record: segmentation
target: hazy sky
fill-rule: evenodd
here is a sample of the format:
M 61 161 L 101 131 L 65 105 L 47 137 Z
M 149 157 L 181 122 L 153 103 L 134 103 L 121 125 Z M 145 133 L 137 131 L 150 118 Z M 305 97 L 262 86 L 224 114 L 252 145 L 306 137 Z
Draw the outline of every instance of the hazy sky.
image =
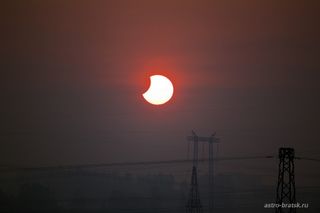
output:
M 320 27 L 320 5 L 318 1 L 236 1 L 198 1 L 149 0 L 141 1 L 9 1 L 1 5 L 1 30 L 0 127 L 0 160 L 1 164 L 50 165 L 147 160 L 167 160 L 184 158 L 186 154 L 186 137 L 192 129 L 203 135 L 210 135 L 214 130 L 221 139 L 220 155 L 274 154 L 281 145 L 293 146 L 302 153 L 319 156 L 319 111 Z M 158 107 L 147 104 L 142 97 L 148 83 L 148 74 L 165 73 L 173 80 L 175 88 L 174 98 L 168 104 Z

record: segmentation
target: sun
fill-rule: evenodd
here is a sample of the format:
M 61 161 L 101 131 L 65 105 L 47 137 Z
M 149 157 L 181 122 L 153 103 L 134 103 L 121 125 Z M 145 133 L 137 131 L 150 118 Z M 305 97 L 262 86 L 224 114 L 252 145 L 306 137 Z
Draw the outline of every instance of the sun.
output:
M 172 82 L 166 77 L 162 75 L 154 75 L 150 76 L 150 86 L 146 92 L 142 95 L 147 102 L 154 105 L 160 105 L 164 104 L 169 101 L 172 97 L 173 96 L 174 88 Z

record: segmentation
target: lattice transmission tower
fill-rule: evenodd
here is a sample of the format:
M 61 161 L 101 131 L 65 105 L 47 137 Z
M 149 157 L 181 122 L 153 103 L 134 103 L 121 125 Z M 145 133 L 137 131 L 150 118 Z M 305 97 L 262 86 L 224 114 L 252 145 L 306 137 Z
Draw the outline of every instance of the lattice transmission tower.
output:
M 189 194 L 189 196 L 186 207 L 186 212 L 189 213 L 202 213 L 203 209 L 201 203 L 199 194 L 197 177 L 198 157 L 198 143 L 201 142 L 208 142 L 209 144 L 209 209 L 210 213 L 214 212 L 213 211 L 213 195 L 214 197 L 213 189 L 214 185 L 213 184 L 214 169 L 213 154 L 213 143 L 218 143 L 219 139 L 215 137 L 215 134 L 213 134 L 209 137 L 203 137 L 196 135 L 194 131 L 192 131 L 192 136 L 188 136 L 187 139 L 189 141 L 193 141 L 194 148 L 193 149 L 193 164 L 192 171 L 191 184 L 191 188 Z
M 279 166 L 278 181 L 277 188 L 276 203 L 280 205 L 277 209 L 276 207 L 276 213 L 295 213 L 297 209 L 293 208 L 288 208 L 281 205 L 284 204 L 292 204 L 296 203 L 295 190 L 294 162 L 295 154 L 295 153 L 293 148 L 280 148 L 279 151 Z

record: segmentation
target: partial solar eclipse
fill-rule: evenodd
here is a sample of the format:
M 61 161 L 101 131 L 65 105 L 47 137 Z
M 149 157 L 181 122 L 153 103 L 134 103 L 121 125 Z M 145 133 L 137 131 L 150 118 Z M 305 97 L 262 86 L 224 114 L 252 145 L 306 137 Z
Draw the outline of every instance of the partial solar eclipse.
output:
M 162 75 L 154 75 L 150 76 L 150 86 L 147 91 L 143 94 L 144 99 L 151 104 L 156 105 L 161 105 L 167 102 L 172 98 L 174 89 L 173 86 L 172 82 L 166 77 Z

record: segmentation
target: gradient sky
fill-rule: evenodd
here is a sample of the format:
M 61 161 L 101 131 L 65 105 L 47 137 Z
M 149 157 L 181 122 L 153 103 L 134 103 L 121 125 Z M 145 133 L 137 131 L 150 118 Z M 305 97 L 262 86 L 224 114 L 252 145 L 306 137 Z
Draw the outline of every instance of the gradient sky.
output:
M 1 164 L 43 165 L 72 164 L 148 160 L 167 160 L 184 158 L 186 154 L 186 137 L 192 129 L 202 135 L 210 135 L 214 130 L 221 139 L 220 154 L 226 156 L 276 153 L 280 146 L 292 146 L 305 155 L 319 156 L 319 111 L 320 27 L 320 5 L 318 1 L 272 1 L 268 0 L 256 1 L 186 1 L 161 0 L 143 1 L 74 1 L 9 1 L 1 5 L 1 32 L 0 125 L 0 160 Z M 174 99 L 167 104 L 159 107 L 147 104 L 141 96 L 148 86 L 148 76 L 155 73 L 168 75 L 174 83 L 175 89 Z

